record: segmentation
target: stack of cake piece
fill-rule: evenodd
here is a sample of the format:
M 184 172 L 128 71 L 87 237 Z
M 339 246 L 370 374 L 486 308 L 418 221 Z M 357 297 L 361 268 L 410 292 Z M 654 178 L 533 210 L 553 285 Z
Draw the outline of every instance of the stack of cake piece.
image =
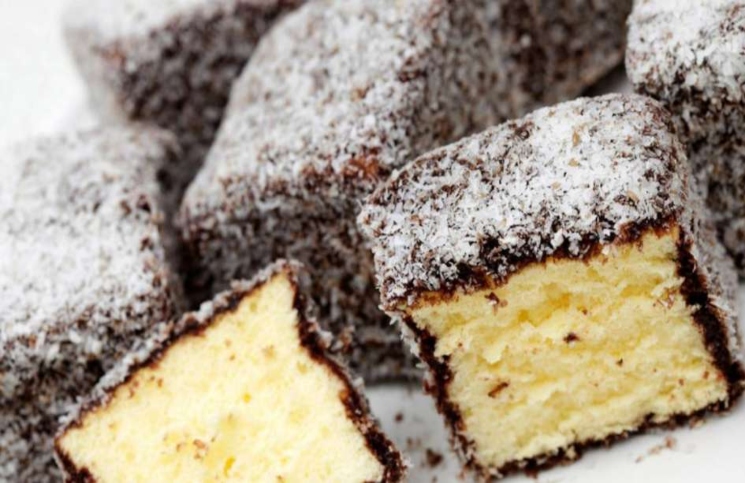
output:
M 556 104 L 578 95 L 621 61 L 631 0 L 526 1 L 500 0 L 171 0 L 162 2 L 74 0 L 65 23 L 68 39 L 105 122 L 146 121 L 173 131 L 175 137 L 149 127 L 109 128 L 30 142 L 2 156 L 7 170 L 0 184 L 0 480 L 56 481 L 52 445 L 67 481 L 281 481 L 396 482 L 405 479 L 404 459 L 376 424 L 354 371 L 371 381 L 414 376 L 416 356 L 427 366 L 426 385 L 450 429 L 454 447 L 474 476 L 486 481 L 575 459 L 584 448 L 730 408 L 744 390 L 736 309 L 737 273 L 717 234 L 743 266 L 744 167 L 735 128 L 743 124 L 743 11 L 737 1 L 636 1 L 627 64 L 638 90 L 661 100 L 622 94 Z M 214 298 L 183 318 L 181 284 L 170 267 L 181 266 L 191 305 Z M 180 197 L 209 149 L 204 166 L 180 202 Z M 163 221 L 177 211 L 177 235 Z M 403 348 L 401 331 L 415 354 Z

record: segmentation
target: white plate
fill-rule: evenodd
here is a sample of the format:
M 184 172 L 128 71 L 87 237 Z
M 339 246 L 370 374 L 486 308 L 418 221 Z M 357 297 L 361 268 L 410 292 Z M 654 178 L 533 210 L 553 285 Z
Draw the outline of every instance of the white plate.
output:
M 36 133 L 53 131 L 91 122 L 83 107 L 84 91 L 63 46 L 59 28 L 59 14 L 63 0 L 2 0 L 0 7 L 0 145 Z M 576 464 L 541 473 L 538 477 L 539 482 L 592 483 L 600 481 L 610 483 L 655 482 L 697 483 L 704 481 L 744 482 L 745 478 L 745 407 L 741 403 L 727 417 L 714 417 L 697 429 L 684 428 L 674 431 L 636 437 L 607 449 L 591 450 Z M 423 395 L 418 387 L 383 386 L 370 388 L 368 392 L 375 412 L 387 432 L 406 453 L 412 465 L 410 481 L 414 483 L 459 481 L 460 468 L 448 449 L 446 433 L 430 399 Z M 628 87 L 618 75 L 594 92 L 627 91 Z M 427 461 L 427 451 L 444 456 L 442 462 L 433 467 Z M 741 292 L 741 313 L 745 313 L 745 288 Z M 517 476 L 508 481 L 534 481 L 527 477 Z

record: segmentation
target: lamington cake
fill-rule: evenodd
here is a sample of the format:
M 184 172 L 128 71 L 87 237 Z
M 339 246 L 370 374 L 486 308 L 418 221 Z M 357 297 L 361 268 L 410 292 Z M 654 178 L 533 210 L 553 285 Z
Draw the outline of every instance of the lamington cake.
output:
M 708 195 L 708 202 L 717 225 L 720 236 L 736 261 L 741 276 L 745 276 L 745 28 L 745 4 L 740 0 L 648 0 L 637 2 L 630 23 L 627 71 L 637 90 L 661 101 L 673 114 L 680 135 L 688 149 L 695 173 L 703 179 Z
M 258 40 L 282 13 L 299 5 L 303 0 L 131 0 L 69 0 L 64 17 L 66 38 L 82 74 L 90 88 L 91 104 L 106 122 L 132 120 L 153 123 L 176 134 L 186 153 L 179 164 L 171 169 L 169 182 L 182 191 L 199 167 L 220 123 L 233 81 L 239 74 L 252 53 Z
M 539 2 L 411 0 L 322 0 L 309 3 L 286 17 L 264 38 L 234 89 L 224 123 L 204 167 L 186 195 L 179 221 L 190 261 L 188 291 L 198 300 L 227 286 L 232 279 L 249 275 L 278 257 L 299 259 L 312 269 L 314 292 L 326 320 L 355 367 L 371 380 L 411 375 L 413 370 L 398 335 L 378 308 L 378 295 L 374 288 L 372 260 L 355 225 L 360 203 L 391 171 L 424 152 L 547 101 L 575 95 L 621 59 L 624 22 L 631 3 L 613 1 Z
M 370 416 L 366 400 L 344 367 L 328 352 L 329 334 L 322 332 L 314 319 L 312 307 L 300 288 L 301 266 L 281 261 L 260 274 L 253 282 L 235 282 L 233 288 L 184 318 L 142 352 L 131 356 L 124 366 L 109 374 L 95 395 L 56 440 L 58 458 L 69 481 L 124 482 L 147 481 L 210 481 L 233 482 L 261 481 L 375 482 L 400 482 L 404 477 L 403 459 Z
M 454 445 L 468 467 L 486 481 L 523 469 L 534 470 L 577 458 L 584 447 L 606 443 L 655 426 L 675 424 L 700 415 L 729 408 L 742 392 L 743 374 L 735 313 L 736 273 L 717 240 L 668 113 L 654 101 L 640 96 L 613 95 L 558 104 L 425 155 L 396 174 L 369 199 L 358 221 L 371 240 L 384 308 L 402 323 L 428 369 L 427 386 L 452 431 Z
M 102 375 L 160 323 L 176 315 L 181 303 L 179 285 L 173 278 L 163 246 L 161 199 L 156 171 L 172 154 L 176 142 L 162 132 L 136 129 L 102 129 L 28 141 L 3 150 L 0 157 L 3 174 L 0 178 L 0 481 L 42 482 L 60 480 L 53 458 L 53 436 L 58 428 L 58 421 L 78 398 L 92 389 Z

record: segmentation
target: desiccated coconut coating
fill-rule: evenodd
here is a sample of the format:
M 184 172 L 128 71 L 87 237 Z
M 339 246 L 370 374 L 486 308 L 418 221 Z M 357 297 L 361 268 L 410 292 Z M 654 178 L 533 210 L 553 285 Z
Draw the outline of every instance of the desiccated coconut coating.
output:
M 708 203 L 717 224 L 720 236 L 739 266 L 741 275 L 745 275 L 745 153 L 745 39 L 745 2 L 738 0 L 646 0 L 637 2 L 630 23 L 627 69 L 630 77 L 638 91 L 658 99 L 673 112 L 680 136 L 689 148 L 689 156 L 695 171 L 702 179 L 708 194 Z
M 171 273 L 163 246 L 161 193 L 157 180 L 157 172 L 172 156 L 175 143 L 170 136 L 151 130 L 104 129 L 30 141 L 7 149 L 0 157 L 3 174 L 0 178 L 0 408 L 0 480 L 52 481 L 58 476 L 52 460 L 52 438 L 59 417 L 96 383 L 97 379 L 157 325 L 175 315 L 179 305 L 180 290 Z
M 726 288 L 717 303 L 728 315 L 733 335 L 736 318 L 733 303 L 738 281 L 732 275 L 721 246 L 713 239 L 701 239 L 708 231 L 697 226 L 709 215 L 698 203 L 697 183 L 690 179 L 685 157 L 665 109 L 654 101 L 637 95 L 613 95 L 581 99 L 537 111 L 521 120 L 512 121 L 423 156 L 393 176 L 368 201 L 359 218 L 360 227 L 371 240 L 384 307 L 393 311 L 399 304 L 412 303 L 421 293 L 479 287 L 488 279 L 499 283 L 526 264 L 557 255 L 580 259 L 599 245 L 627 239 L 643 228 L 682 218 L 696 249 L 696 256 L 713 260 L 699 265 L 715 282 L 711 286 Z
M 400 2 L 389 0 L 327 0 L 310 3 L 287 17 L 265 38 L 234 89 L 225 122 L 204 167 L 187 194 L 181 213 L 182 231 L 193 262 L 190 288 L 203 297 L 224 287 L 231 279 L 249 274 L 277 257 L 298 258 L 314 269 L 315 294 L 335 333 L 340 334 L 355 365 L 372 378 L 405 374 L 409 367 L 398 339 L 378 309 L 371 260 L 354 222 L 360 203 L 391 171 L 423 152 L 555 98 L 574 95 L 621 59 L 624 15 L 631 6 L 626 2 L 581 2 L 573 6 L 557 6 L 555 2 L 510 2 L 423 0 Z
M 66 37 L 82 74 L 90 87 L 93 107 L 108 121 L 132 120 L 150 122 L 175 133 L 188 154 L 169 173 L 167 183 L 182 191 L 198 169 L 220 123 L 232 83 L 239 74 L 252 53 L 258 40 L 282 13 L 301 4 L 302 0 L 137 0 L 70 0 L 65 15 L 65 29 Z
M 588 237 L 606 242 L 618 238 L 624 225 L 632 221 L 648 223 L 669 217 L 682 202 L 683 180 L 671 164 L 679 144 L 666 132 L 660 107 L 639 97 L 608 97 L 580 100 L 537 111 L 521 120 L 510 122 L 424 156 L 392 177 L 369 201 L 360 218 L 361 226 L 376 242 L 374 250 L 384 300 L 394 304 L 420 292 L 446 290 L 462 282 L 463 274 L 483 266 L 500 281 L 519 268 L 523 260 L 541 260 L 561 249 L 578 258 L 588 249 Z
M 680 229 L 678 275 L 685 280 L 682 289 L 713 359 L 726 378 L 731 399 L 736 399 L 742 391 L 741 345 L 735 305 L 738 277 L 717 238 L 708 213 L 669 114 L 656 101 L 637 95 L 611 95 L 592 99 L 581 99 L 547 108 L 424 155 L 394 175 L 369 198 L 359 218 L 360 228 L 371 241 L 384 308 L 392 317 L 411 323 L 404 330 L 430 368 L 430 387 L 451 428 L 454 444 L 468 466 L 486 478 L 526 467 L 542 467 L 576 455 L 572 451 L 491 469 L 480 467 L 473 443 L 449 394 L 450 370 L 447 359 L 435 355 L 436 338 L 424 331 L 414 332 L 409 309 L 459 293 L 501 286 L 524 267 L 556 258 L 586 259 L 618 243 L 635 243 L 644 231 L 677 224 Z

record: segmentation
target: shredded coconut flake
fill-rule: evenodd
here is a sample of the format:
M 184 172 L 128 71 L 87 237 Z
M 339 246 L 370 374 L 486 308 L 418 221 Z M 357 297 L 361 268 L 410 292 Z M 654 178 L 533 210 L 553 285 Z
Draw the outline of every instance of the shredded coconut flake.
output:
M 686 168 L 680 167 L 685 158 L 660 106 L 642 97 L 613 95 L 595 99 L 582 99 L 537 111 L 521 120 L 513 121 L 424 156 L 398 173 L 372 197 L 359 219 L 363 229 L 374 241 L 374 253 L 385 300 L 392 301 L 406 296 L 410 290 L 439 290 L 458 279 L 463 268 L 487 267 L 500 280 L 516 269 L 520 260 L 541 260 L 563 247 L 573 256 L 580 256 L 588 237 L 603 243 L 615 239 L 627 225 L 659 221 L 682 210 Z
M 0 307 L 3 323 L 0 327 L 3 342 L 18 337 L 42 333 L 61 324 L 74 322 L 90 310 L 109 313 L 105 320 L 127 320 L 126 312 L 141 303 L 152 291 L 158 272 L 154 270 L 162 257 L 158 227 L 160 193 L 156 179 L 156 171 L 165 151 L 157 138 L 140 133 L 112 132 L 103 134 L 89 133 L 57 139 L 47 139 L 13 147 L 2 158 L 3 175 L 0 179 Z
M 585 0 L 576 2 L 489 0 L 450 1 L 434 0 L 319 0 L 308 3 L 279 22 L 263 40 L 234 88 L 225 120 L 204 167 L 188 191 L 180 214 L 196 290 L 211 293 L 221 290 L 237 275 L 247 277 L 277 257 L 297 258 L 314 269 L 315 295 L 340 340 L 348 340 L 353 362 L 361 361 L 366 376 L 389 373 L 386 367 L 400 368 L 405 352 L 380 310 L 372 276 L 372 260 L 354 223 L 361 202 L 393 171 L 421 154 L 540 105 L 574 96 L 621 60 L 624 23 L 631 4 L 629 0 Z
M 8 148 L 0 156 L 0 372 L 0 480 L 53 481 L 57 474 L 52 460 L 51 439 L 57 427 L 57 420 L 75 401 L 95 384 L 99 376 L 153 329 L 176 313 L 179 292 L 167 265 L 161 237 L 160 190 L 155 176 L 173 145 L 171 137 L 155 131 L 104 129 L 32 141 Z
M 679 87 L 699 90 L 709 98 L 720 97 L 723 91 L 732 101 L 741 101 L 745 93 L 743 86 L 745 79 L 745 29 L 741 28 L 745 15 L 745 3 L 739 0 L 644 0 L 637 3 L 630 21 L 629 44 L 629 74 L 633 83 L 637 85 L 649 82 L 651 76 L 664 87 L 672 89 Z
M 531 18 L 518 18 L 521 9 L 509 3 L 478 0 L 465 2 L 366 0 L 323 0 L 309 3 L 287 17 L 262 42 L 233 91 L 225 122 L 203 170 L 190 190 L 186 203 L 192 210 L 207 211 L 218 209 L 228 197 L 244 197 L 247 190 L 255 204 L 272 203 L 276 194 L 310 198 L 322 190 L 327 198 L 368 195 L 386 174 L 427 150 L 517 115 L 521 115 L 543 103 L 576 95 L 620 60 L 622 32 L 620 19 L 630 10 L 629 2 L 596 2 L 584 7 L 558 7 L 548 3 L 541 10 L 524 12 Z M 587 65 L 566 54 L 564 36 L 541 29 L 553 19 L 574 16 L 581 36 L 575 39 L 580 57 L 593 60 Z M 572 65 L 578 70 L 563 74 L 564 65 Z M 597 49 L 592 46 L 599 36 L 604 40 Z M 208 205 L 200 210 L 197 202 Z
M 162 28 L 183 18 L 197 15 L 206 17 L 217 12 L 231 10 L 239 3 L 258 8 L 267 7 L 277 4 L 277 0 L 115 0 L 72 0 L 68 2 L 65 14 L 65 20 L 68 25 L 95 29 L 102 39 L 114 40 L 129 37 L 139 37 L 148 35 L 152 31 Z
M 682 141 L 688 145 L 690 158 L 695 173 L 707 190 L 707 201 L 722 239 L 739 266 L 741 275 L 745 275 L 745 153 L 745 70 L 745 3 L 741 0 L 648 0 L 637 2 L 630 20 L 629 48 L 627 55 L 627 71 L 637 90 L 661 101 L 673 114 Z

